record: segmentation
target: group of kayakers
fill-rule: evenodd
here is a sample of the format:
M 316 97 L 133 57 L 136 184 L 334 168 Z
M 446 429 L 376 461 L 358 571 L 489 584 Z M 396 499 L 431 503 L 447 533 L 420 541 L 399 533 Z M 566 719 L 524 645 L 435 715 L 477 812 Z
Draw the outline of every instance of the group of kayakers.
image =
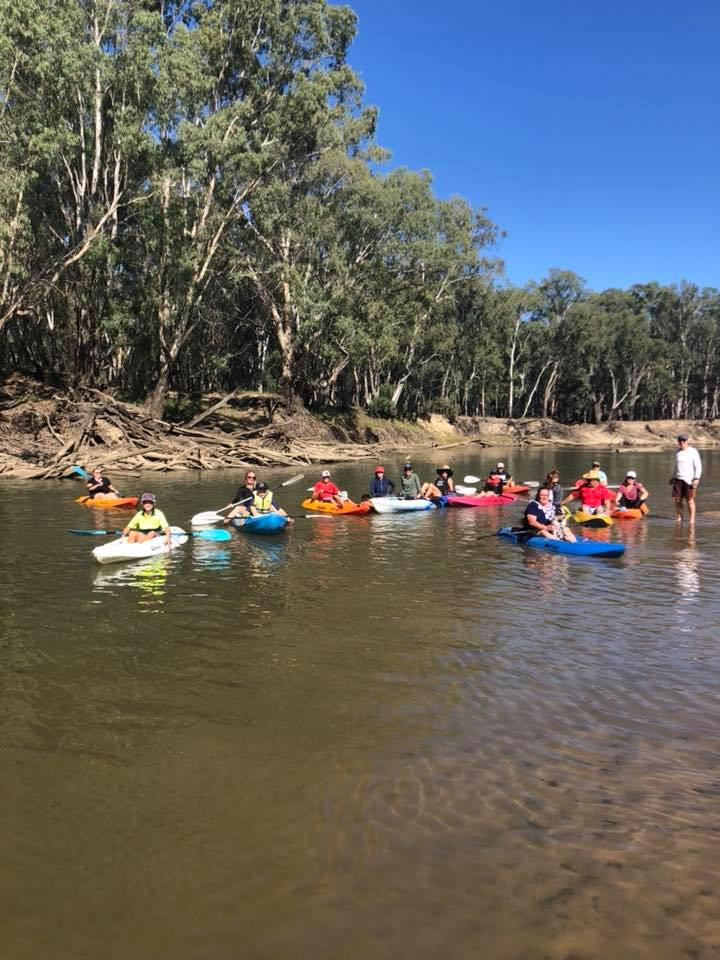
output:
M 603 516 L 615 511 L 636 510 L 641 514 L 647 510 L 648 491 L 634 470 L 627 470 L 615 494 L 607 487 L 607 476 L 596 459 L 565 496 L 557 469 L 551 470 L 524 511 L 523 528 L 529 533 L 571 541 L 576 539 L 565 523 L 569 513 L 566 504 L 576 499 L 582 513 L 589 516 Z M 376 466 L 367 492 L 361 499 L 398 496 L 407 499 L 436 499 L 457 493 L 450 464 L 437 466 L 435 480 L 422 482 L 411 461 L 405 460 L 398 484 L 386 476 L 383 465 Z M 687 503 L 689 520 L 693 523 L 695 516 L 695 493 L 703 470 L 697 449 L 690 446 L 687 435 L 679 434 L 674 472 L 670 480 L 677 519 L 682 520 L 682 503 Z M 265 481 L 258 481 L 255 470 L 249 469 L 231 502 L 224 509 L 229 511 L 224 522 L 229 523 L 236 518 L 275 512 L 293 521 L 275 501 L 274 494 Z M 157 508 L 155 494 L 146 491 L 140 498 L 140 509 L 122 531 L 130 542 L 140 542 L 162 535 L 170 540 L 170 528 L 163 512 Z M 332 482 L 330 469 L 323 469 L 310 494 L 310 499 L 343 507 L 348 497 Z M 483 490 L 473 496 L 495 496 L 513 483 L 511 471 L 499 460 L 485 479 Z M 86 482 L 88 498 L 121 496 L 100 469 L 94 469 Z

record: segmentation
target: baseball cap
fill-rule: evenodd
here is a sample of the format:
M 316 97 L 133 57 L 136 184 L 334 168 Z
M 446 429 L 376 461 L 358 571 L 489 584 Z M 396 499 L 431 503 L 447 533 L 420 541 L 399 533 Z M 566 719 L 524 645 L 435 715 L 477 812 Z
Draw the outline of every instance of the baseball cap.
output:
M 628 470 L 626 473 L 626 477 L 635 478 L 637 478 L 637 474 L 636 472 L 632 470 Z
M 378 465 L 375 469 L 375 473 L 385 473 L 384 468 L 382 465 Z
M 591 465 L 593 468 L 600 467 L 600 462 L 596 460 L 593 460 Z
M 331 475 L 330 471 L 326 469 L 321 472 L 321 478 L 330 477 Z
M 689 439 L 688 435 L 683 433 L 678 435 L 677 438 L 678 441 L 688 441 Z
M 142 494 L 140 502 L 142 503 L 147 502 L 155 503 L 156 499 L 155 495 L 150 492 L 146 492 Z
M 406 461 L 403 466 L 403 469 L 412 469 L 412 463 L 408 461 Z

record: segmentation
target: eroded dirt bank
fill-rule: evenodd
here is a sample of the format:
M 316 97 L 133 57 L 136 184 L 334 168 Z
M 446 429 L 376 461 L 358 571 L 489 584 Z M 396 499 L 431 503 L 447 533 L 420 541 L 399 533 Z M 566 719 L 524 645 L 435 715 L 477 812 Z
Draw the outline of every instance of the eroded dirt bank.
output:
M 720 445 L 720 421 L 660 421 L 568 426 L 541 419 L 460 418 L 453 424 L 440 415 L 415 423 L 369 419 L 361 410 L 318 418 L 304 411 L 289 414 L 274 395 L 251 394 L 211 395 L 196 399 L 191 411 L 179 411 L 173 423 L 151 419 L 136 405 L 124 403 L 95 389 L 64 391 L 13 374 L 0 384 L 0 476 L 32 479 L 67 477 L 73 465 L 118 470 L 216 469 L 249 465 L 290 466 L 374 457 L 385 451 L 431 448 L 447 449 L 476 442 L 483 446 L 587 446 L 601 450 L 666 449 L 673 444 L 678 432 L 687 432 L 698 447 Z

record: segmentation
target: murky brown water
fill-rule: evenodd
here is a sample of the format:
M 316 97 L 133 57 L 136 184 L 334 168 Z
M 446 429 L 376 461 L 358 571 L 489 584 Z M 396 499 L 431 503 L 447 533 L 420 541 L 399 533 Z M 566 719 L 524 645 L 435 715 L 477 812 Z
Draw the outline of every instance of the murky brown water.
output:
M 101 539 L 70 536 L 65 529 L 93 525 L 92 513 L 72 503 L 77 484 L 2 484 L 3 521 L 0 734 L 3 772 L 0 789 L 0 954 L 4 960 L 296 958 L 366 960 L 486 957 L 490 960 L 703 960 L 720 955 L 718 684 L 720 592 L 717 539 L 720 532 L 720 453 L 707 453 L 696 534 L 673 524 L 667 484 L 672 451 L 632 460 L 654 493 L 651 519 L 612 528 L 629 546 L 622 561 L 597 562 L 550 555 L 484 537 L 520 511 L 437 511 L 425 516 L 299 519 L 287 536 L 264 540 L 235 533 L 229 546 L 192 541 L 167 561 L 99 568 L 88 554 Z M 129 493 L 154 484 L 172 523 L 227 502 L 238 477 L 186 475 L 123 483 Z M 586 467 L 591 454 L 507 451 L 518 478 L 538 478 L 556 464 L 568 481 Z M 340 485 L 359 493 L 373 464 L 336 468 Z M 455 476 L 490 465 L 463 451 Z M 631 463 L 625 455 L 603 458 L 612 480 Z M 283 490 L 283 503 L 295 509 L 306 482 Z M 122 522 L 122 516 L 103 514 L 105 526 Z

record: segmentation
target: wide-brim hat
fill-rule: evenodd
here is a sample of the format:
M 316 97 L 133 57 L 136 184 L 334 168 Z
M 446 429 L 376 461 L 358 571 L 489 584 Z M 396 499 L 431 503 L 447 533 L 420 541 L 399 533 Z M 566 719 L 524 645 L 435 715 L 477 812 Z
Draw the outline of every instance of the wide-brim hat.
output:
M 583 480 L 600 480 L 600 474 L 598 470 L 591 470 L 583 474 Z
M 440 474 L 443 472 L 447 472 L 449 477 L 453 477 L 453 472 L 447 464 L 436 468 L 436 473 Z

